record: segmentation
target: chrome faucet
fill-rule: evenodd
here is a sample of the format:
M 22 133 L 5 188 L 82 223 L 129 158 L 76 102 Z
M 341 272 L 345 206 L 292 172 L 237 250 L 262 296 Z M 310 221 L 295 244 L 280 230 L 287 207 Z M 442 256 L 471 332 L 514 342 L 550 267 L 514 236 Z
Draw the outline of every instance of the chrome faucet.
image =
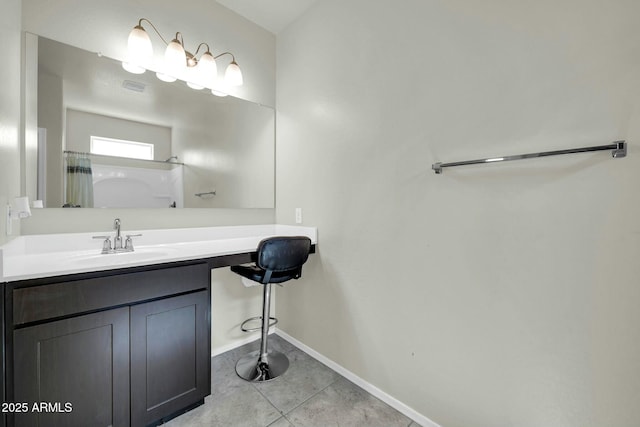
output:
M 117 217 L 114 221 L 114 228 L 116 231 L 116 235 L 114 239 L 114 249 L 115 251 L 122 250 L 123 247 L 122 244 L 121 229 L 120 231 L 121 225 L 121 220 Z
M 94 236 L 93 239 L 104 239 L 103 243 L 102 254 L 110 254 L 124 252 L 134 252 L 132 237 L 138 237 L 143 234 L 138 234 L 126 235 L 125 243 L 123 248 L 123 239 L 121 233 L 121 221 L 118 217 L 114 221 L 114 229 L 116 230 L 116 234 L 114 238 L 113 246 L 112 248 L 110 237 L 108 236 Z

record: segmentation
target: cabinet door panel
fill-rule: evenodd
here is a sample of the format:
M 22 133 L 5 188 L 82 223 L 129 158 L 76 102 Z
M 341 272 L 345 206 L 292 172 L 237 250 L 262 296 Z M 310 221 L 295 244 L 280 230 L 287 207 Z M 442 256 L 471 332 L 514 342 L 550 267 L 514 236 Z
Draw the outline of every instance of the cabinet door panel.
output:
M 99 427 L 129 426 L 129 309 L 126 307 L 48 323 L 14 331 L 15 402 L 29 402 L 29 412 L 16 415 L 15 426 L 48 426 L 83 427 L 89 425 Z M 39 410 L 34 411 L 34 403 Z
M 131 307 L 131 417 L 133 426 L 143 426 L 161 419 L 200 401 L 210 393 L 210 369 L 209 292 L 203 291 L 143 304 Z

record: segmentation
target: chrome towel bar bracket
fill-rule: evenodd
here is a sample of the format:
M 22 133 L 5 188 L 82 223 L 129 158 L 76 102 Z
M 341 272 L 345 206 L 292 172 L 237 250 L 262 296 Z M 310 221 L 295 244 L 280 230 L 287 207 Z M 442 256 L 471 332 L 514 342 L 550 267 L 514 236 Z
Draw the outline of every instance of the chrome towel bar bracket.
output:
M 432 167 L 436 174 L 442 174 L 442 169 L 448 167 L 478 164 L 499 162 L 543 157 L 567 154 L 608 150 L 611 150 L 611 154 L 613 158 L 621 158 L 626 156 L 627 152 L 627 145 L 625 141 L 616 141 L 607 145 L 586 147 L 560 150 L 524 154 L 499 157 L 445 163 L 439 162 L 433 164 Z

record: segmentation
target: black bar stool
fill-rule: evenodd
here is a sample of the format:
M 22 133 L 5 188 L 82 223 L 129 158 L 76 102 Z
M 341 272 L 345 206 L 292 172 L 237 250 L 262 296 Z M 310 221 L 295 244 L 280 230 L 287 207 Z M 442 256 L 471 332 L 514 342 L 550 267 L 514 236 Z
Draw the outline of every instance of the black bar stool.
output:
M 270 317 L 271 283 L 282 283 L 292 279 L 297 279 L 301 277 L 302 265 L 307 261 L 311 247 L 311 241 L 308 237 L 300 236 L 283 236 L 264 239 L 259 244 L 257 252 L 257 259 L 256 264 L 232 266 L 232 271 L 246 278 L 264 285 L 262 316 L 248 319 L 241 326 L 243 331 L 249 331 L 261 329 L 262 334 L 260 350 L 249 353 L 240 359 L 236 365 L 236 372 L 242 378 L 248 381 L 257 382 L 268 381 L 282 375 L 289 368 L 289 361 L 285 354 L 267 349 L 268 333 L 269 327 L 277 323 L 277 319 Z M 262 323 L 260 328 L 244 328 L 247 321 L 261 319 Z M 270 319 L 275 322 L 270 324 Z

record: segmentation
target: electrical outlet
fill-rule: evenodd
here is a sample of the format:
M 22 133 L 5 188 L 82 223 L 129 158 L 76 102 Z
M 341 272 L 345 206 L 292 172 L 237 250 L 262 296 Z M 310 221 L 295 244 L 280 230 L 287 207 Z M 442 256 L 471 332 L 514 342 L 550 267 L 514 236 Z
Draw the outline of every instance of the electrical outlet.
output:
M 296 208 L 295 211 L 295 220 L 296 224 L 302 224 L 302 208 Z

